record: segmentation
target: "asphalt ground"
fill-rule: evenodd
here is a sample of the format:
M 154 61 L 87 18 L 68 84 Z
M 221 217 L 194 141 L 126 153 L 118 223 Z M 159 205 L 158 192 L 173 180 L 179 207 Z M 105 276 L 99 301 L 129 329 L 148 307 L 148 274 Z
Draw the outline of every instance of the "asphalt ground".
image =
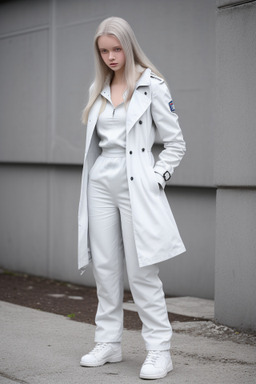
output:
M 89 287 L 83 287 L 92 301 L 81 300 L 82 294 L 81 288 L 68 283 L 59 282 L 20 274 L 7 273 L 3 271 L 0 275 L 0 292 L 4 291 L 5 298 L 0 300 L 0 384 L 18 383 L 29 384 L 75 384 L 84 383 L 88 384 L 143 383 L 139 376 L 139 372 L 146 355 L 143 341 L 140 334 L 140 326 L 135 321 L 132 329 L 124 328 L 122 345 L 123 351 L 123 362 L 116 364 L 107 364 L 98 368 L 82 368 L 79 364 L 81 356 L 89 351 L 94 345 L 94 337 L 95 325 L 78 318 L 78 313 L 74 307 L 68 307 L 69 303 L 80 303 L 79 308 L 86 313 L 91 309 L 95 300 L 95 292 Z M 216 323 L 211 319 L 185 316 L 182 321 L 172 320 L 173 331 L 172 346 L 171 350 L 174 366 L 174 370 L 163 379 L 154 382 L 182 384 L 241 384 L 256 384 L 256 335 L 242 332 Z M 191 307 L 190 298 L 180 299 L 181 305 L 179 312 L 191 313 L 192 306 L 200 317 L 202 313 L 202 300 L 193 298 Z M 128 292 L 125 296 L 129 309 L 132 320 L 137 315 Z M 167 298 L 168 308 L 178 308 L 179 299 L 175 298 L 175 305 L 172 307 L 172 298 Z M 45 303 L 51 308 L 51 312 L 65 310 L 62 314 L 50 313 Z M 36 308 L 29 308 L 27 303 L 34 304 L 37 296 Z M 64 297 L 66 301 L 66 307 L 58 304 Z M 45 289 L 37 290 L 36 281 Z M 11 298 L 17 300 L 16 305 L 10 302 Z M 23 292 L 33 292 L 30 297 Z M 92 310 L 89 320 L 94 316 Z M 24 285 L 20 284 L 23 279 Z

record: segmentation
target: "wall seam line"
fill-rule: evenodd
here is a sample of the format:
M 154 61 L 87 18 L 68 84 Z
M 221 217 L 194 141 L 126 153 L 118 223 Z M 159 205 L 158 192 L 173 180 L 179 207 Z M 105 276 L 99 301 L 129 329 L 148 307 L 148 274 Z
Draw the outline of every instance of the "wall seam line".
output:
M 239 7 L 245 5 L 247 5 L 251 3 L 256 3 L 256 0 L 249 0 L 247 1 L 243 1 L 229 4 L 216 7 L 219 9 L 219 10 L 233 8 Z
M 22 35 L 31 33 L 41 31 L 50 29 L 49 28 L 49 24 L 47 24 L 37 27 L 25 29 L 18 30 L 13 32 L 10 32 L 5 34 L 1 34 L 0 36 L 0 40 L 3 40 L 7 38 L 10 38 Z

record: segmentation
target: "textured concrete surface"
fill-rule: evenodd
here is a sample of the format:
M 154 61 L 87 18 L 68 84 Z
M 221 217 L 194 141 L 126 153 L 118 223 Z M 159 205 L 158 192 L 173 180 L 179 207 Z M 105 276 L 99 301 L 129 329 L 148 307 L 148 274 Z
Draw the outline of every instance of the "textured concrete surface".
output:
M 138 331 L 124 331 L 123 340 L 123 362 L 116 364 L 107 364 L 98 368 L 83 368 L 79 366 L 80 357 L 93 347 L 94 326 L 69 320 L 65 317 L 23 307 L 0 301 L 0 384 L 18 383 L 29 384 L 49 384 L 112 383 L 139 383 L 143 382 L 138 377 L 141 365 L 145 357 L 144 344 Z M 227 327 L 218 327 L 211 322 L 173 323 L 174 331 L 172 345 L 172 353 L 174 365 L 174 371 L 161 381 L 161 383 L 190 384 L 234 384 L 238 383 L 255 384 L 256 355 L 255 338 L 245 335 L 241 336 L 234 333 L 232 337 L 227 337 Z

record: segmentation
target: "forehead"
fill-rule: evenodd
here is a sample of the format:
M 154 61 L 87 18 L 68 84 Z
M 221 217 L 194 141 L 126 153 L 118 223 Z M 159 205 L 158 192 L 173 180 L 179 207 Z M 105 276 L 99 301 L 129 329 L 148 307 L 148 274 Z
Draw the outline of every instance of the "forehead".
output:
M 115 36 L 111 35 L 103 35 L 98 38 L 98 47 L 101 48 L 109 48 L 117 46 L 121 46 L 120 42 Z

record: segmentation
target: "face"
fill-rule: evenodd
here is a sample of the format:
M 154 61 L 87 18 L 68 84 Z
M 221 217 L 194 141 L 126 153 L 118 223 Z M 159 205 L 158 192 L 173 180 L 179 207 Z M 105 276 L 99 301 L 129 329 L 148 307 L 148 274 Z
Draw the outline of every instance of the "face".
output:
M 100 36 L 98 40 L 98 46 L 100 54 L 102 58 L 102 59 L 107 66 L 115 72 L 119 72 L 118 71 L 122 72 L 124 70 L 125 64 L 126 61 L 124 52 L 119 40 L 115 37 L 111 35 L 103 35 L 105 36 Z

